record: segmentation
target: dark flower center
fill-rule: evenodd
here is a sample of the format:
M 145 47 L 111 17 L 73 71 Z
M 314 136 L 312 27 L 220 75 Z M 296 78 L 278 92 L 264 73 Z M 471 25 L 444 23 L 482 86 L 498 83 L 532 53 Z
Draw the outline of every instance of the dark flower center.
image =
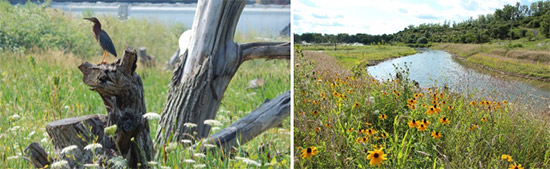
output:
M 379 156 L 379 154 L 378 153 L 374 153 L 373 157 L 376 158 L 380 157 Z
M 446 117 L 443 117 L 443 121 L 446 121 L 447 120 Z
M 311 153 L 312 151 L 311 147 L 310 149 L 309 147 L 307 150 L 307 153 Z
M 416 122 L 413 118 L 412 123 L 416 123 Z

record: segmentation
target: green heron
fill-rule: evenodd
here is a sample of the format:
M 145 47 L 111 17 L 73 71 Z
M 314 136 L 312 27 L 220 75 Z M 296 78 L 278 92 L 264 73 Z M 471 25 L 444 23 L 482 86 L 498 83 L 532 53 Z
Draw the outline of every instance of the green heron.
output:
M 95 39 L 99 42 L 100 45 L 103 50 L 103 58 L 100 63 L 106 63 L 106 57 L 108 57 L 108 53 L 110 53 L 116 57 L 117 57 L 116 50 L 109 36 L 105 31 L 101 29 L 101 25 L 98 19 L 94 17 L 89 17 L 91 18 L 83 18 L 90 21 L 94 23 L 93 27 L 93 31 L 95 35 Z

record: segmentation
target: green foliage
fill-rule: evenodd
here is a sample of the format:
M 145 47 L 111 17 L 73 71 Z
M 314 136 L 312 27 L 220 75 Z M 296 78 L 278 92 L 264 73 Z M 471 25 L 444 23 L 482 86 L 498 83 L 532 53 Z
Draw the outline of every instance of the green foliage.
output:
M 550 38 L 550 9 L 542 18 L 540 30 L 541 34 L 544 35 L 545 38 Z
M 0 51 L 20 51 L 25 52 L 31 50 L 55 50 L 64 51 L 64 53 L 71 53 L 79 57 L 86 58 L 93 56 L 101 56 L 102 52 L 93 35 L 91 22 L 75 17 L 69 13 L 65 13 L 57 9 L 47 8 L 48 3 L 40 5 L 29 3 L 14 6 L 6 1 L 0 1 L 0 35 Z M 157 59 L 167 60 L 176 49 L 179 36 L 185 29 L 181 24 L 165 25 L 160 20 L 130 19 L 126 21 L 121 21 L 112 16 L 96 16 L 102 24 L 102 28 L 108 33 L 117 49 L 117 53 L 121 54 L 126 47 L 146 47 L 149 54 L 155 55 Z M 94 16 L 93 10 L 88 10 L 83 13 L 84 16 Z

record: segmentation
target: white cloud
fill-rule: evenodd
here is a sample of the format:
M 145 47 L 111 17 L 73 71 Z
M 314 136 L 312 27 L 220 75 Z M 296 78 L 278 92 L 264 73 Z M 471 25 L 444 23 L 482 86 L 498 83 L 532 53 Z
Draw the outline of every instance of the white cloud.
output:
M 410 25 L 417 25 L 423 23 L 443 23 L 445 20 L 459 22 L 465 20 L 471 17 L 474 18 L 482 14 L 493 13 L 495 9 L 501 8 L 507 4 L 513 5 L 519 0 L 424 0 L 414 3 L 409 1 L 403 0 L 367 1 L 345 0 L 334 1 L 332 0 L 296 0 L 292 5 L 294 18 L 293 29 L 295 33 L 313 32 L 334 34 L 339 33 L 346 33 L 353 34 L 357 33 L 380 34 L 389 34 L 397 32 Z M 528 1 L 528 6 L 532 0 L 522 0 L 523 3 Z

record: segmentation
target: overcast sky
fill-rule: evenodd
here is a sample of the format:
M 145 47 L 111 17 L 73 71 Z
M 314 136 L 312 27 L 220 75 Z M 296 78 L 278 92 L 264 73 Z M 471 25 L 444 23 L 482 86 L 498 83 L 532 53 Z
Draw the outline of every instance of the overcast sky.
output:
M 418 25 L 422 23 L 442 23 L 446 20 L 459 22 L 467 19 L 471 17 L 476 18 L 481 14 L 486 14 L 493 13 L 495 9 L 500 9 L 507 4 L 515 5 L 517 1 L 524 5 L 529 5 L 534 1 L 539 0 L 292 0 L 293 16 L 293 32 L 299 34 L 309 32 L 335 34 L 340 33 L 354 34 L 358 33 L 377 34 L 390 34 L 395 33 L 410 25 Z

